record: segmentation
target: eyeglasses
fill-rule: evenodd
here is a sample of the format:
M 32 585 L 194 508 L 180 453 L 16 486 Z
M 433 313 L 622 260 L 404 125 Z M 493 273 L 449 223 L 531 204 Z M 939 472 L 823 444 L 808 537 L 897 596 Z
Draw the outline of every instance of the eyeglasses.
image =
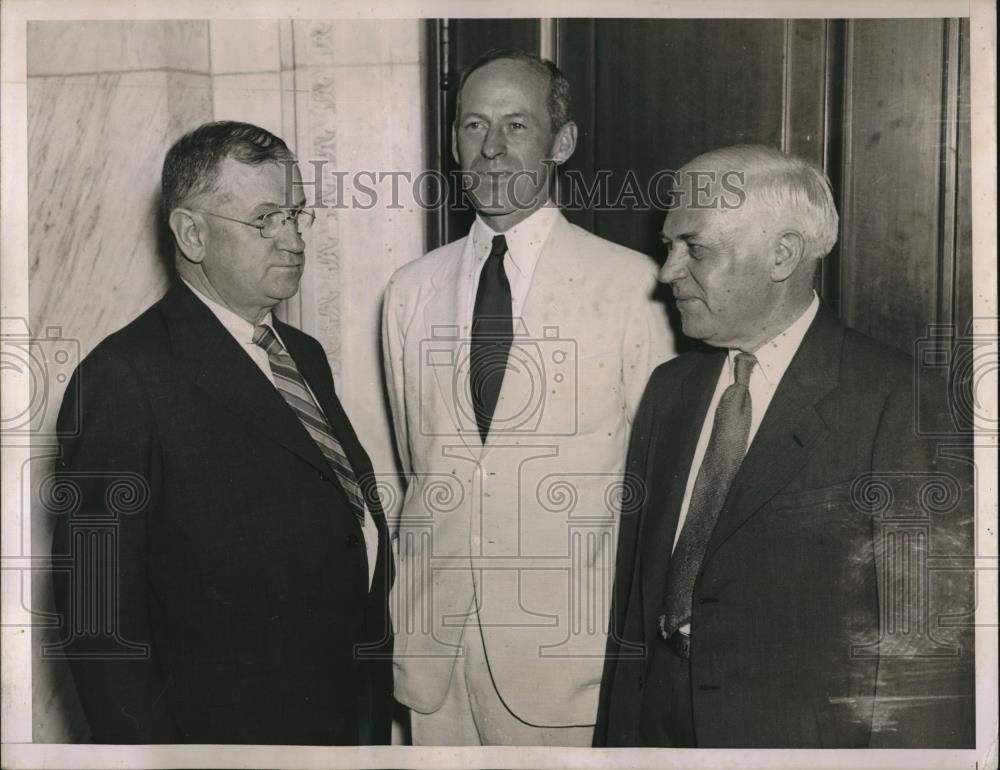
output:
M 311 227 L 315 220 L 315 212 L 310 208 L 286 208 L 272 211 L 257 217 L 255 222 L 249 222 L 222 215 L 204 210 L 196 210 L 200 213 L 253 227 L 259 231 L 261 237 L 267 239 L 274 238 L 286 223 L 291 221 L 295 227 L 297 233 L 301 235 Z

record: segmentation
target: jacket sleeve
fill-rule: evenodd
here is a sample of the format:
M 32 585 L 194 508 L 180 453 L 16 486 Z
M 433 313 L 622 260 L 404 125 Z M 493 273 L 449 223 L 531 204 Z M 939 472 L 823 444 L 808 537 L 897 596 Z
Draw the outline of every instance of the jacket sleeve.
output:
M 642 665 L 641 659 L 637 660 L 636 655 L 644 642 L 641 629 L 636 628 L 629 610 L 635 611 L 634 602 L 637 592 L 634 585 L 634 578 L 638 569 L 638 536 L 646 504 L 646 470 L 650 444 L 655 429 L 654 416 L 659 395 L 660 380 L 654 375 L 649 381 L 634 421 L 626 464 L 622 508 L 620 512 L 615 571 L 605 657 L 593 743 L 593 747 L 625 746 L 634 744 L 634 714 L 622 713 L 627 709 L 637 709 L 637 667 Z
M 974 530 L 973 475 L 971 436 L 957 434 L 947 439 L 920 435 L 919 424 L 944 424 L 948 406 L 941 383 L 925 377 L 915 389 L 912 381 L 901 383 L 889 396 L 880 419 L 872 459 L 871 481 L 889 492 L 885 509 L 874 519 L 874 551 L 880 608 L 879 653 L 871 742 L 870 748 L 969 747 L 975 746 L 974 572 L 971 568 Z
M 663 304 L 650 298 L 656 285 L 655 276 L 651 275 L 640 297 L 627 308 L 628 317 L 623 341 L 622 374 L 627 411 L 630 419 L 635 416 L 651 373 L 658 366 L 676 355 L 675 342 Z
M 95 743 L 177 743 L 179 738 L 165 697 L 168 684 L 159 668 L 150 625 L 149 605 L 154 600 L 148 578 L 147 528 L 157 506 L 160 460 L 153 420 L 138 375 L 124 359 L 99 349 L 80 365 L 68 386 L 59 417 L 61 444 L 54 479 L 58 500 L 71 502 L 54 512 L 53 561 L 63 567 L 53 575 L 54 597 L 62 622 L 62 650 L 68 659 Z

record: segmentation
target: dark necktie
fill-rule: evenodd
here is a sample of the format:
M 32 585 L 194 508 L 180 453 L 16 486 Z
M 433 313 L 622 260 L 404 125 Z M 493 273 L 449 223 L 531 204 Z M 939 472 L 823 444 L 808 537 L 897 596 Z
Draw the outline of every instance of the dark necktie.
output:
M 721 510 L 747 449 L 751 419 L 751 402 L 748 386 L 752 370 L 757 361 L 752 354 L 740 353 L 735 358 L 735 382 L 724 391 L 717 406 L 714 423 L 709 441 L 692 493 L 686 520 L 671 559 L 667 579 L 666 613 L 660 617 L 660 628 L 665 639 L 691 620 L 694 586 L 712 533 L 716 525 Z
M 364 505 L 362 492 L 346 455 L 323 412 L 319 407 L 292 359 L 269 326 L 259 325 L 254 328 L 253 342 L 266 351 L 276 387 L 331 465 L 352 507 L 360 525 L 364 527 Z
M 504 255 L 508 251 L 504 235 L 498 235 L 493 238 L 491 251 L 482 270 L 475 301 L 472 326 L 470 365 L 470 394 L 481 439 L 485 443 L 499 396 L 513 335 L 511 290 L 504 268 Z

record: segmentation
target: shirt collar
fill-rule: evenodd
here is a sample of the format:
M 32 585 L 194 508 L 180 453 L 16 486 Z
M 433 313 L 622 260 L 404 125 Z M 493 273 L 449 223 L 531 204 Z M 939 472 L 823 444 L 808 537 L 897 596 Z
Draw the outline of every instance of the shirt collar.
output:
M 545 243 L 559 215 L 559 209 L 554 206 L 544 206 L 504 233 L 508 250 L 507 257 L 521 275 L 530 275 Z M 477 215 L 472 233 L 474 256 L 477 262 L 485 260 L 491 250 L 493 238 L 499 234 L 494 231 Z
M 761 346 L 754 354 L 758 363 L 755 368 L 769 385 L 777 386 L 791 362 L 819 309 L 819 299 L 814 291 L 812 301 L 803 313 L 788 328 Z M 730 349 L 728 359 L 731 369 L 735 364 L 735 357 L 740 351 Z
M 253 344 L 254 326 L 233 311 L 202 293 L 185 279 L 181 278 L 184 284 L 203 302 L 235 339 L 243 344 Z M 261 325 L 267 325 L 274 330 L 272 313 L 269 311 L 265 318 L 261 321 Z

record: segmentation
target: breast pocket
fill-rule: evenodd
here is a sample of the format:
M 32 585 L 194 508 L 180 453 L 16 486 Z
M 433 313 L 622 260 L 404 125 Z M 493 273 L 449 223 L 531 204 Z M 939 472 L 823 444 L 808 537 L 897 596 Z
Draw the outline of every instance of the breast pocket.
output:
M 587 433 L 603 430 L 623 417 L 624 397 L 621 368 L 621 358 L 620 351 L 616 349 L 609 349 L 604 351 L 588 353 L 578 359 L 576 376 L 578 396 L 578 409 L 580 432 Z
M 852 491 L 854 480 L 850 479 L 831 485 L 776 495 L 771 502 L 771 507 L 774 512 L 781 513 L 815 513 L 819 514 L 836 510 L 856 509 L 860 513 L 863 509 L 853 500 Z
M 843 590 L 869 578 L 874 554 L 873 543 L 874 523 L 871 514 L 855 500 L 853 479 L 836 484 L 779 495 L 772 499 L 768 510 L 761 518 L 769 548 L 782 556 L 775 563 L 775 579 L 788 579 L 789 574 L 804 584 L 839 586 Z

